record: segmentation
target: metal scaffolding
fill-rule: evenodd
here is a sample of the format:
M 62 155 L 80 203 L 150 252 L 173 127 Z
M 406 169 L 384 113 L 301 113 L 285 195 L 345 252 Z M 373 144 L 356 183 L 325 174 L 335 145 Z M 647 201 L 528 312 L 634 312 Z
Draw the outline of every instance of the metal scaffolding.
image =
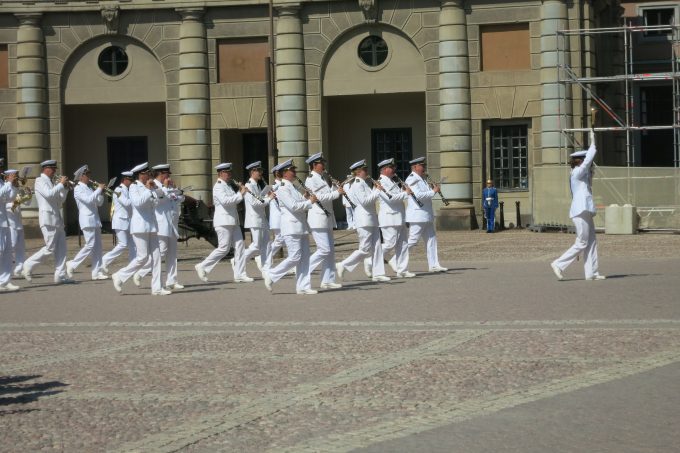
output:
M 576 128 L 564 127 L 569 124 L 568 113 L 561 107 L 570 102 L 568 86 L 579 86 L 590 100 L 615 122 L 617 126 L 603 127 L 596 127 L 595 131 L 609 132 L 614 131 L 625 131 L 626 163 L 627 167 L 636 166 L 633 131 L 673 130 L 673 159 L 675 168 L 680 167 L 680 25 L 654 26 L 642 26 L 626 25 L 622 27 L 564 30 L 558 31 L 556 36 L 558 52 L 558 80 L 561 96 L 560 108 L 559 114 L 562 134 L 565 139 L 560 141 L 560 155 L 564 157 L 564 148 L 566 140 L 574 145 L 578 142 L 573 134 L 587 132 L 590 128 Z M 623 74 L 604 76 L 580 76 L 569 63 L 569 41 L 571 36 L 594 37 L 612 34 L 622 46 L 622 60 Z M 660 81 L 672 81 L 672 98 L 673 119 L 672 124 L 656 125 L 641 125 L 637 122 L 634 107 L 635 95 L 634 84 Z M 658 72 L 636 73 L 636 63 L 645 63 L 645 60 L 635 61 L 634 54 L 635 35 L 669 31 L 670 49 L 669 61 L 665 62 L 670 68 L 670 72 Z M 623 104 L 623 115 L 617 114 L 617 108 L 612 108 L 597 92 L 595 85 L 605 83 L 622 83 L 625 100 Z

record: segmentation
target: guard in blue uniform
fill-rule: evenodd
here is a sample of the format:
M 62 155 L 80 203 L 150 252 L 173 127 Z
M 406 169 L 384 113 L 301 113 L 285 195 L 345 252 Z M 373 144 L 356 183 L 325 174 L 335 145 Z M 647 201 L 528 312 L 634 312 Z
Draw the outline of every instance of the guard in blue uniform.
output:
M 495 226 L 495 211 L 498 207 L 498 198 L 497 189 L 493 186 L 493 182 L 490 178 L 486 183 L 486 188 L 483 189 L 482 196 L 482 205 L 487 224 L 487 233 L 493 233 Z

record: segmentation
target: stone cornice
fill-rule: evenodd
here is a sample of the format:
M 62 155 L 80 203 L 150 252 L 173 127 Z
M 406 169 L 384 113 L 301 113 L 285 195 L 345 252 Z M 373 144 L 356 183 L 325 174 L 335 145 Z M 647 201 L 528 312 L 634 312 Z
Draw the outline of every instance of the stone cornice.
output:
M 177 8 L 176 11 L 181 17 L 183 21 L 198 21 L 202 20 L 202 19 L 205 14 L 205 9 L 198 7 L 188 7 L 186 8 Z
M 18 19 L 20 26 L 39 26 L 42 18 L 42 13 L 16 13 L 15 16 Z

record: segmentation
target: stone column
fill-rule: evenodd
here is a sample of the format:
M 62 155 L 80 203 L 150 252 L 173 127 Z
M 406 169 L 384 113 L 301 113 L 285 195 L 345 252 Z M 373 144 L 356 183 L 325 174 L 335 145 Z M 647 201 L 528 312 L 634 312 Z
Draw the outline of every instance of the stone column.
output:
M 210 138 L 210 100 L 206 30 L 203 20 L 204 8 L 180 8 L 176 10 L 182 18 L 180 27 L 179 60 L 179 156 L 168 156 L 171 164 L 177 169 L 183 186 L 193 185 L 193 197 L 204 199 L 211 199 L 212 193 L 211 149 Z
M 541 61 L 542 106 L 541 133 L 542 152 L 540 161 L 545 164 L 557 164 L 561 162 L 560 145 L 564 146 L 565 140 L 562 136 L 560 128 L 568 128 L 571 123 L 570 113 L 571 109 L 570 102 L 563 102 L 565 86 L 558 83 L 558 46 L 556 32 L 567 28 L 567 6 L 564 0 L 544 0 L 541 9 Z M 568 48 L 568 41 L 562 45 Z M 568 52 L 564 52 L 563 56 L 568 57 Z
M 36 165 L 32 174 L 36 177 L 37 164 L 49 158 L 49 151 L 47 145 L 48 124 L 47 119 L 47 111 L 45 47 L 43 31 L 40 26 L 41 14 L 15 14 L 20 23 L 17 36 L 17 149 L 16 166 Z
M 439 43 L 440 121 L 440 152 L 441 178 L 448 178 L 443 186 L 443 192 L 446 197 L 469 205 L 472 199 L 471 144 L 471 106 L 466 20 L 463 0 L 443 0 L 440 14 Z
M 33 166 L 32 176 L 36 177 L 40 171 L 39 163 L 50 158 L 50 154 L 48 146 L 48 134 L 45 48 L 44 35 L 40 23 L 42 14 L 38 13 L 15 14 L 19 22 L 19 28 L 17 34 L 17 84 L 16 111 L 17 115 L 16 160 L 11 166 L 19 169 L 27 164 Z M 36 202 L 34 197 L 31 207 L 22 209 L 28 236 L 34 235 L 38 215 Z
M 442 186 L 442 192 L 446 198 L 452 200 L 450 207 L 441 209 L 438 222 L 439 228 L 452 229 L 468 229 L 474 225 L 474 210 L 472 206 L 471 106 L 466 18 L 463 0 L 442 0 L 441 5 L 439 31 L 440 137 L 440 176 L 447 180 Z
M 305 66 L 302 24 L 299 14 L 300 6 L 295 4 L 277 6 L 278 18 L 276 25 L 276 97 L 277 135 L 279 162 L 293 157 L 300 170 L 307 171 L 304 161 L 308 152 L 307 145 L 306 94 Z

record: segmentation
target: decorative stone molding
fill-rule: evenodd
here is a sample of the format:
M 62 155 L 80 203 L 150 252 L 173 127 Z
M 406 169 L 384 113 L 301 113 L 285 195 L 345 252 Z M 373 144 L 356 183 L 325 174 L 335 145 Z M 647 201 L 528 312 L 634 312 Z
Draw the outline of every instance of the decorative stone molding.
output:
M 359 6 L 362 10 L 365 18 L 366 23 L 378 22 L 378 0 L 358 0 Z
M 279 16 L 297 16 L 302 6 L 298 3 L 289 3 L 291 4 L 277 5 L 274 7 L 278 13 Z
M 205 12 L 205 8 L 177 8 L 176 11 L 181 17 L 183 21 L 199 21 L 203 19 Z
M 101 11 L 101 16 L 103 20 L 107 30 L 107 34 L 118 34 L 119 14 L 119 7 L 116 3 L 102 6 Z
M 14 15 L 18 19 L 21 26 L 39 26 L 42 17 L 42 13 L 18 13 Z

